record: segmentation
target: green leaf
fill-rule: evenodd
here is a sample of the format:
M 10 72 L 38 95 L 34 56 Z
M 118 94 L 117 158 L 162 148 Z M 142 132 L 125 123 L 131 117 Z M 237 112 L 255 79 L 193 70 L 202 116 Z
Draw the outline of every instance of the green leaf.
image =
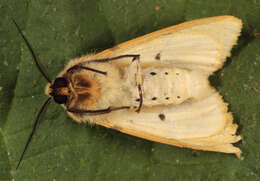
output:
M 260 51 L 260 39 L 254 38 L 254 32 L 260 31 L 260 1 L 254 0 L 165 0 L 59 0 L 22 0 L 16 1 L 0 0 L 0 150 L 0 181 L 16 180 L 23 181 L 34 180 L 41 181 L 45 180 L 78 181 L 93 180 L 97 181 L 111 180 L 128 181 L 179 180 L 183 181 L 198 180 L 260 180 L 260 174 Z M 241 18 L 244 24 L 243 31 L 237 46 L 233 49 L 232 54 L 223 68 L 211 77 L 212 83 L 230 105 L 230 109 L 239 125 L 239 134 L 243 135 L 243 140 L 235 145 L 242 149 L 243 153 L 241 160 L 232 155 L 178 148 L 137 138 L 101 127 L 75 123 L 58 104 L 51 103 L 46 112 L 42 115 L 40 125 L 26 153 L 23 161 L 19 169 L 15 169 L 37 113 L 47 96 L 44 93 L 46 82 L 34 65 L 31 55 L 11 21 L 12 16 L 17 21 L 39 57 L 41 64 L 52 79 L 58 74 L 71 59 L 90 53 L 94 53 L 113 46 L 117 44 L 159 29 L 193 19 L 228 14 Z

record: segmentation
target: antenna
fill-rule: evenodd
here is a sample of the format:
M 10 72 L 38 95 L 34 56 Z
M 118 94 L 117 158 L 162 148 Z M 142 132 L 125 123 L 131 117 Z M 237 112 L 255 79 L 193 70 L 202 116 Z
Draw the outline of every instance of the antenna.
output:
M 18 169 L 21 162 L 28 147 L 30 142 L 31 142 L 33 136 L 36 130 L 38 125 L 39 125 L 39 120 L 41 119 L 39 119 L 41 114 L 49 103 L 51 99 L 51 97 L 49 97 L 44 103 L 41 108 L 39 112 L 38 113 L 33 125 L 33 128 L 28 138 L 24 149 L 22 155 L 21 155 L 17 166 L 16 169 Z
M 16 27 L 19 33 L 22 37 L 31 53 L 31 54 L 36 65 L 38 69 L 48 82 L 51 83 L 51 81 L 47 75 L 41 68 L 38 61 L 37 57 L 32 48 L 32 47 L 29 42 L 24 35 L 22 31 L 14 19 L 12 17 L 12 20 Z
M 33 125 L 33 128 L 28 138 L 24 149 L 22 155 L 21 155 L 17 166 L 16 169 L 18 169 L 20 164 L 23 159 L 25 153 L 29 145 L 36 130 L 39 124 L 40 116 L 41 114 L 49 103 L 51 99 L 51 97 L 49 97 L 44 103 L 41 108 L 37 115 Z M 38 69 L 48 82 L 51 83 L 51 81 L 47 75 L 41 68 L 39 64 L 39 62 L 36 55 L 33 50 L 32 47 L 29 42 L 24 35 L 22 31 L 14 19 L 12 19 L 12 20 L 16 27 L 19 33 L 22 37 L 26 44 L 26 45 L 31 53 L 31 54 L 36 65 Z

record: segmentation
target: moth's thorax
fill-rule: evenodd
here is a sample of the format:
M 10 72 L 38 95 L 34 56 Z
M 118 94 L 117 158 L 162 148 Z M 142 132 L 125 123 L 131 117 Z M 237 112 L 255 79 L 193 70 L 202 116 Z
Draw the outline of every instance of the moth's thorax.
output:
M 95 104 L 100 97 L 100 86 L 98 82 L 94 79 L 90 77 L 85 73 L 81 72 L 76 72 L 78 73 L 68 73 L 63 76 L 68 80 L 69 84 L 69 89 L 71 90 L 68 101 L 66 104 L 67 108 L 81 108 L 88 109 Z

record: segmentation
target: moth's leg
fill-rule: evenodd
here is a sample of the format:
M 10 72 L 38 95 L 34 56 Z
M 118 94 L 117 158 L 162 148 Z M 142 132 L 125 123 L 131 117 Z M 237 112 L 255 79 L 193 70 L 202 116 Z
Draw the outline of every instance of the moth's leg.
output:
M 98 59 L 91 60 L 84 62 L 87 63 L 103 63 L 110 62 L 115 60 L 119 60 L 120 59 L 130 57 L 128 58 L 133 58 L 132 62 L 133 61 L 134 61 L 138 59 L 139 59 L 140 55 L 129 54 L 127 55 L 123 55 L 115 57 L 110 58 Z
M 143 100 L 142 89 L 140 84 L 138 84 L 139 98 L 140 102 L 139 103 L 138 110 L 137 108 L 136 112 L 139 113 L 143 104 Z
M 87 70 L 98 73 L 105 75 L 107 75 L 107 72 L 102 71 L 95 69 L 85 66 L 81 65 L 82 64 L 78 64 L 72 67 L 67 70 L 67 73 L 72 73 L 81 69 Z
M 104 63 L 124 58 L 129 57 L 133 58 L 132 62 L 133 61 L 134 61 L 138 59 L 139 59 L 140 55 L 123 55 L 119 56 L 110 58 L 100 59 L 96 59 L 88 61 L 81 63 L 78 64 L 72 67 L 67 70 L 68 73 L 71 73 L 78 70 L 83 69 L 98 73 L 105 75 L 107 75 L 107 72 L 102 71 L 92 68 L 88 67 L 84 65 L 84 66 L 81 64 L 88 63 Z
M 136 68 L 137 68 L 135 77 L 136 81 L 136 84 L 138 88 L 139 96 L 139 105 L 136 111 L 138 113 L 139 113 L 142 107 L 143 103 L 143 99 L 142 84 L 141 68 L 140 59 L 140 57 L 137 57 L 136 59 L 137 61 L 133 63 L 136 63 Z
M 124 106 L 120 107 L 113 107 L 115 108 L 108 107 L 107 109 L 91 110 L 86 110 L 74 108 L 67 109 L 67 111 L 73 113 L 77 113 L 81 114 L 84 113 L 88 113 L 89 115 L 93 115 L 106 114 L 111 112 L 114 111 L 125 109 L 129 109 L 132 107 L 128 106 Z

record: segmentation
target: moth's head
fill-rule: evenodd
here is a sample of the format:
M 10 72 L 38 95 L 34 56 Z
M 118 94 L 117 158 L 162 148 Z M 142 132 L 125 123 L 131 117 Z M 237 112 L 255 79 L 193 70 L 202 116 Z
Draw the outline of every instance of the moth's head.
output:
M 48 84 L 47 89 L 47 94 L 48 94 L 53 97 L 54 101 L 59 104 L 66 104 L 68 100 L 68 96 L 71 94 L 71 90 L 70 90 L 68 81 L 63 77 L 59 77 L 55 79 L 55 80 L 52 84 Z

